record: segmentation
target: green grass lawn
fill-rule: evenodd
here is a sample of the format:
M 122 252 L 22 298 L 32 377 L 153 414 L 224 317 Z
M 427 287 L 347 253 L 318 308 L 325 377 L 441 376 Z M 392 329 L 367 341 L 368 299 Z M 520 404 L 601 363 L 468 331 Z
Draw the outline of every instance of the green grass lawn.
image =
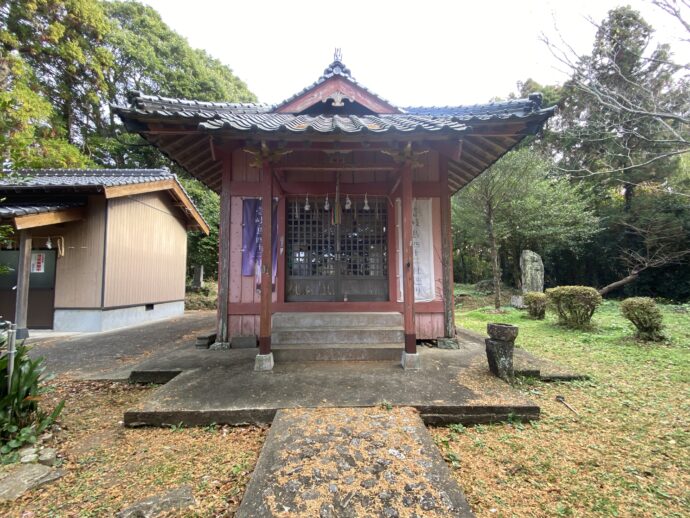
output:
M 517 381 L 518 388 L 542 407 L 542 420 L 528 425 L 517 423 L 457 429 L 437 429 L 437 438 L 447 444 L 446 453 L 461 459 L 456 474 L 474 510 L 482 516 L 690 516 L 690 306 L 662 305 L 667 341 L 648 345 L 633 338 L 633 326 L 620 316 L 619 302 L 607 301 L 596 311 L 591 331 L 568 330 L 558 325 L 552 313 L 543 321 L 530 320 L 524 312 L 505 307 L 505 313 L 497 313 L 487 306 L 465 311 L 461 309 L 483 300 L 466 288 L 467 295 L 456 316 L 458 325 L 485 334 L 487 322 L 503 322 L 520 326 L 517 346 L 591 376 L 589 382 L 545 383 L 526 379 Z M 577 415 L 554 399 L 560 394 L 578 411 Z

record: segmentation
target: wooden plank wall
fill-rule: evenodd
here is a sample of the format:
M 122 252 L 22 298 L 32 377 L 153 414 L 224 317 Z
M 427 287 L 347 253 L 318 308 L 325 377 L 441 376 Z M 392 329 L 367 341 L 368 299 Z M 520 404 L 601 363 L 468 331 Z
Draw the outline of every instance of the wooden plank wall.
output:
M 113 307 L 183 300 L 185 291 L 187 235 L 184 221 L 174 205 L 168 192 L 162 191 L 112 199 L 108 202 L 105 285 L 104 307 Z
M 243 196 L 233 196 L 231 201 L 230 266 L 229 312 L 232 313 L 232 303 L 260 303 L 260 291 L 256 289 L 257 278 L 241 275 L 242 251 L 242 214 Z M 233 181 L 240 182 L 251 182 L 257 184 L 257 193 L 256 197 L 260 197 L 260 170 L 248 166 L 249 155 L 240 150 L 233 153 Z M 229 336 L 258 336 L 259 328 L 259 315 L 229 315 Z M 277 296 L 274 292 L 274 302 Z
M 105 199 L 101 196 L 89 196 L 85 214 L 85 219 L 81 221 L 32 229 L 32 234 L 38 236 L 60 236 L 64 237 L 65 255 L 56 260 L 55 308 L 97 308 L 101 306 L 105 220 Z

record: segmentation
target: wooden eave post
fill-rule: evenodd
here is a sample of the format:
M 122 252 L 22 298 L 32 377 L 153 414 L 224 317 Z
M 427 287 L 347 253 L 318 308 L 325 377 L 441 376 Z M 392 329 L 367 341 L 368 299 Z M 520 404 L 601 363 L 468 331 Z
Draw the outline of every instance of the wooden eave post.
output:
M 413 176 L 412 163 L 408 160 L 403 163 L 401 169 L 401 195 L 402 255 L 403 295 L 404 299 L 403 306 L 404 333 L 405 345 L 402 364 L 404 368 L 418 368 L 414 306 L 415 299 L 414 288 L 414 267 L 412 226 L 413 222 L 412 191 Z
M 439 169 L 440 177 L 440 205 L 441 217 L 442 261 L 444 313 L 444 337 L 449 338 L 455 337 L 454 292 L 452 249 L 451 195 L 448 182 L 448 158 L 440 157 Z
M 32 248 L 32 238 L 30 233 L 26 230 L 20 230 L 19 257 L 17 271 L 16 302 L 15 312 L 16 338 L 23 339 L 29 336 L 27 324 L 28 314 L 28 304 Z
M 273 173 L 271 164 L 269 160 L 262 160 L 262 167 L 262 249 L 261 282 L 259 352 L 255 364 L 255 370 L 271 370 L 273 366 L 273 356 L 271 350 L 271 328 L 272 278 L 272 215 L 273 193 Z
M 232 169 L 232 153 L 223 155 L 222 164 L 221 201 L 220 212 L 219 241 L 218 299 L 217 330 L 216 342 L 220 348 L 229 347 L 230 340 L 229 331 L 229 313 L 230 259 L 231 195 Z

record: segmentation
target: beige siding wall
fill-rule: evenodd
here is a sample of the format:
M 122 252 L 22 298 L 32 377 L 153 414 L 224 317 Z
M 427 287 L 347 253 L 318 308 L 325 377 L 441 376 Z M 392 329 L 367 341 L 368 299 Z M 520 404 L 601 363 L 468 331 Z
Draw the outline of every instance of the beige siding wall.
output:
M 55 236 L 62 236 L 64 240 L 64 256 L 57 259 L 56 268 L 55 308 L 88 308 L 101 307 L 101 298 L 105 219 L 105 199 L 101 196 L 89 196 L 85 219 L 81 221 L 33 229 L 32 234 L 39 236 L 52 236 L 55 243 Z
M 184 299 L 187 237 L 184 222 L 172 202 L 167 192 L 157 192 L 112 199 L 108 203 L 105 286 L 105 307 L 122 306 L 180 300 Z

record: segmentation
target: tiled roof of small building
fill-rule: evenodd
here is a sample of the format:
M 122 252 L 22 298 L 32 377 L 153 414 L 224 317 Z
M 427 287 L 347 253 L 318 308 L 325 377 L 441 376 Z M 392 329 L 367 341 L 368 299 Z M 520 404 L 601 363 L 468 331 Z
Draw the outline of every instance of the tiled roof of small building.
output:
M 99 192 L 110 187 L 141 184 L 173 180 L 192 209 L 193 217 L 207 226 L 206 222 L 191 198 L 179 181 L 175 174 L 166 169 L 21 169 L 10 171 L 0 171 L 0 192 L 7 193 L 23 193 L 50 192 L 57 196 L 63 192 Z M 18 206 L 16 200 L 10 199 L 5 201 L 0 201 L 0 207 Z M 169 185 L 160 189 L 170 189 Z
M 0 175 L 0 189 L 7 188 L 15 189 L 19 188 L 64 187 L 86 188 L 91 187 L 105 187 L 152 182 L 169 179 L 176 179 L 176 175 L 165 169 L 23 169 L 11 172 L 7 171 Z
M 83 206 L 85 205 L 85 201 L 78 201 L 62 202 L 39 200 L 26 200 L 19 202 L 13 202 L 9 204 L 4 204 L 0 205 L 0 219 L 10 218 L 14 217 L 52 212 Z

